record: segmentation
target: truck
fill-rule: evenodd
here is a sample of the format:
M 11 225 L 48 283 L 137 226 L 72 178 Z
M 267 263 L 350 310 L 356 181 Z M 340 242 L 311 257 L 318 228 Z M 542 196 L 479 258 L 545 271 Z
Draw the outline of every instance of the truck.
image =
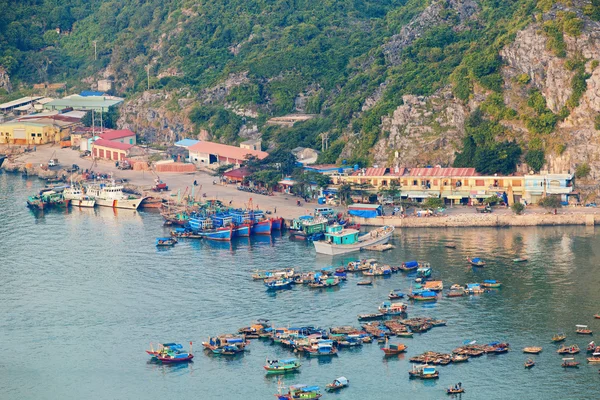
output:
M 486 205 L 484 206 L 480 206 L 476 207 L 476 212 L 479 213 L 491 213 L 492 211 L 492 209 L 490 205 Z
M 118 162 L 117 168 L 120 170 L 127 170 L 132 169 L 132 165 L 126 160 L 125 160 Z
M 153 191 L 160 192 L 167 191 L 168 189 L 168 187 L 166 183 L 159 179 L 156 179 L 155 181 L 155 185 L 152 189 Z
M 48 163 L 48 167 L 54 167 L 59 165 L 58 159 L 54 158 L 52 159 L 50 159 Z

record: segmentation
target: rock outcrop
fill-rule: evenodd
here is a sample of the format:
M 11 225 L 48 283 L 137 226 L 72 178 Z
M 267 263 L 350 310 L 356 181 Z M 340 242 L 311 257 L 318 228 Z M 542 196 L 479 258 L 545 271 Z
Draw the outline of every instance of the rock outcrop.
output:
M 12 86 L 10 80 L 9 74 L 8 73 L 4 67 L 0 66 L 0 89 L 3 89 L 10 93 L 12 90 Z

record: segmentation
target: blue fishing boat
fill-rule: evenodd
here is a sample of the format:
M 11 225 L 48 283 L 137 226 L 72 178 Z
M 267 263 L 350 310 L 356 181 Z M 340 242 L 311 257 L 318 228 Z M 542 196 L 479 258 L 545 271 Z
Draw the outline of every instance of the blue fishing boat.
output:
M 497 288 L 501 287 L 502 283 L 498 281 L 494 280 L 485 280 L 483 281 L 485 282 L 481 283 L 481 287 L 488 288 Z
M 304 349 L 306 355 L 310 357 L 325 357 L 330 356 L 337 355 L 337 349 L 334 344 L 333 340 L 322 339 L 317 341 L 317 343 L 311 346 L 305 346 Z
M 229 226 L 231 227 L 226 227 L 203 231 L 198 232 L 204 239 L 216 241 L 231 241 L 233 236 L 233 226 Z
M 425 279 L 430 277 L 432 272 L 431 267 L 427 266 L 422 266 L 417 269 L 417 278 Z
M 283 229 L 284 221 L 282 217 L 274 217 L 276 218 L 271 218 L 272 226 L 272 230 L 281 230 Z
M 408 296 L 409 298 L 414 301 L 437 301 L 437 293 L 433 291 L 425 290 L 415 290 L 410 294 Z
M 291 287 L 293 283 L 293 279 L 291 278 L 278 278 L 274 279 L 269 279 L 264 282 L 264 283 L 267 288 L 267 290 L 272 290 L 287 289 Z
M 174 246 L 177 242 L 177 240 L 173 238 L 168 237 L 164 238 L 157 238 L 156 241 L 156 246 L 161 247 L 170 247 Z
M 406 295 L 400 290 L 402 289 L 395 289 L 389 292 L 388 298 L 391 300 L 400 299 L 404 297 Z
M 248 222 L 244 224 L 234 225 L 233 228 L 233 236 L 236 237 L 249 237 L 251 232 L 251 226 Z
M 188 225 L 193 232 L 208 240 L 221 241 L 231 241 L 233 234 L 233 225 L 214 228 L 213 219 L 202 215 L 192 215 L 189 219 Z
M 486 264 L 487 263 L 483 260 L 479 258 L 475 258 L 471 259 L 472 258 L 467 257 L 467 262 L 473 266 L 478 267 L 484 267 Z
M 419 267 L 419 263 L 415 260 L 411 261 L 403 262 L 399 269 L 404 272 L 409 272 L 417 270 Z
M 261 220 L 253 223 L 252 227 L 251 228 L 251 233 L 257 235 L 271 235 L 272 231 L 272 221 L 269 219 L 264 219 L 266 220 Z

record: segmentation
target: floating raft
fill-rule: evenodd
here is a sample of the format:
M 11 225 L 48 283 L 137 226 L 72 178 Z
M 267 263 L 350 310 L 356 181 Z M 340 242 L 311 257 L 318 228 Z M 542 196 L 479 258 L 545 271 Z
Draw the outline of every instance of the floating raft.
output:
M 393 249 L 395 248 L 395 246 L 390 244 L 378 244 L 376 245 L 368 246 L 363 248 L 364 250 L 375 251 L 381 251 L 381 252 Z

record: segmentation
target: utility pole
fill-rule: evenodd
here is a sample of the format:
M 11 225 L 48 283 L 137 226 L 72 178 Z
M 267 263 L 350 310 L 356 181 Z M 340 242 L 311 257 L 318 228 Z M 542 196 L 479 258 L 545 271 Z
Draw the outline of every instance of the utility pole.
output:
M 322 151 L 324 151 L 328 149 L 328 142 L 329 132 L 325 132 L 321 134 L 322 142 Z
M 97 58 L 97 41 L 95 40 L 93 41 L 94 49 L 94 59 L 96 62 Z

